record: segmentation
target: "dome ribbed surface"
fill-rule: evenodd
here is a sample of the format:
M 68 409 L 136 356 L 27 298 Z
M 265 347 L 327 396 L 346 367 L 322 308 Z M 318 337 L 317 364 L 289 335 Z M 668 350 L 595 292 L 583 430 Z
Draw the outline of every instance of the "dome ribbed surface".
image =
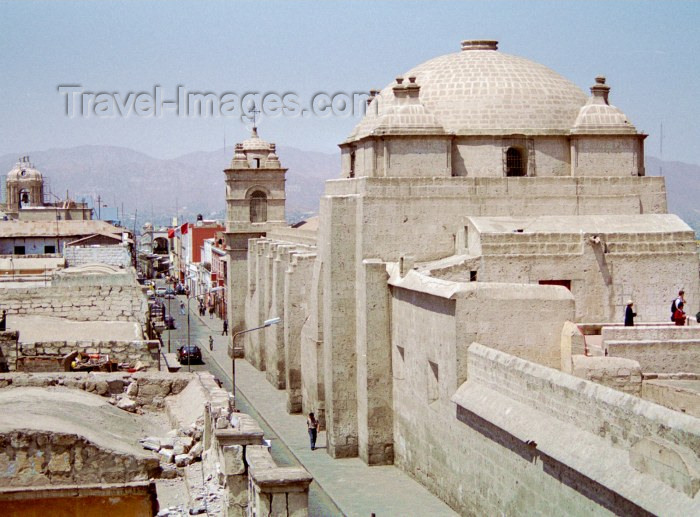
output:
M 555 133 L 568 132 L 573 126 L 581 107 L 586 104 L 587 97 L 581 89 L 560 75 L 545 66 L 523 58 L 488 49 L 484 50 L 471 48 L 460 52 L 444 55 L 430 60 L 417 66 L 405 73 L 403 77 L 417 76 L 416 82 L 420 87 L 420 101 L 447 131 L 458 134 Z M 377 100 L 379 117 L 386 108 L 396 104 L 391 84 L 383 89 Z M 370 114 L 357 127 L 351 138 L 367 134 L 373 125 L 371 119 L 379 118 Z M 369 106 L 369 114 L 375 106 Z

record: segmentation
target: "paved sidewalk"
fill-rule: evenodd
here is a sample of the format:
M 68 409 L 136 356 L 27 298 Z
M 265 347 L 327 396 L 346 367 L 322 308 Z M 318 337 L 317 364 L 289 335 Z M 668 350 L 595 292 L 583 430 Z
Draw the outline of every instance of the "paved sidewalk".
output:
M 289 415 L 286 410 L 286 395 L 284 391 L 275 389 L 265 378 L 265 373 L 259 371 L 242 358 L 236 361 L 236 386 L 264 420 L 275 432 L 331 499 L 345 515 L 368 517 L 372 514 L 378 516 L 453 516 L 457 514 L 413 479 L 394 466 L 368 466 L 359 458 L 333 459 L 325 451 L 326 440 L 325 432 L 319 433 L 316 452 L 310 450 L 305 416 L 299 414 Z M 208 314 L 202 318 L 193 309 L 191 316 L 207 327 L 214 338 L 214 353 L 210 352 L 208 346 L 208 336 L 198 336 L 204 353 L 215 361 L 230 379 L 231 373 L 231 361 L 227 354 L 228 336 L 221 336 L 222 322 L 219 318 L 210 319 Z

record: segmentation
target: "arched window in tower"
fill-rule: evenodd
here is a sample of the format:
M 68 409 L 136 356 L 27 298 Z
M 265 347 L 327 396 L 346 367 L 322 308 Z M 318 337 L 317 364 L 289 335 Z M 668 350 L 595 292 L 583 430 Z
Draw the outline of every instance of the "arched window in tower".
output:
M 24 190 L 21 190 L 19 196 L 19 206 L 20 208 L 24 208 L 30 206 L 30 196 L 28 191 Z
M 524 155 L 524 151 L 514 147 L 509 147 L 506 152 L 506 176 L 526 176 L 526 159 Z
M 355 170 L 356 158 L 355 151 L 350 152 L 350 162 L 349 177 L 354 179 L 355 175 Z
M 267 198 L 264 192 L 256 191 L 251 195 L 250 202 L 250 222 L 267 222 Z

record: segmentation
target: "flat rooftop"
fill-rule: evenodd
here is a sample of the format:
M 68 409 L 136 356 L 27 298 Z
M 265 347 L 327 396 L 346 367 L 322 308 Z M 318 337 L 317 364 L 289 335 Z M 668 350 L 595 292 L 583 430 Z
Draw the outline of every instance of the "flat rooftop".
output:
M 673 214 L 637 214 L 635 215 L 592 215 L 570 216 L 506 217 L 468 217 L 472 224 L 481 233 L 512 233 L 516 232 L 529 233 L 645 233 L 691 232 L 691 228 L 677 216 Z
M 19 330 L 19 343 L 31 343 L 57 341 L 127 341 L 143 339 L 139 322 L 115 321 L 77 321 L 59 317 L 36 315 L 8 315 L 7 324 L 8 330 Z

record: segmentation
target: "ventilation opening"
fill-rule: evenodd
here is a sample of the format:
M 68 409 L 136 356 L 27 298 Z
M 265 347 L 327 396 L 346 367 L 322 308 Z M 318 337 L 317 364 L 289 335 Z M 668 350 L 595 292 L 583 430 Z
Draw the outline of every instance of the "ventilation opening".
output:
M 525 176 L 526 170 L 526 161 L 523 150 L 511 147 L 506 150 L 506 176 L 512 177 Z
M 470 272 L 470 282 L 476 282 L 478 274 L 477 271 L 473 270 L 471 271 Z
M 570 292 L 571 290 L 571 280 L 540 280 L 538 285 L 556 285 L 566 287 Z
M 428 360 L 427 385 L 427 395 L 428 403 L 431 403 L 435 401 L 439 398 L 439 369 L 437 363 Z

